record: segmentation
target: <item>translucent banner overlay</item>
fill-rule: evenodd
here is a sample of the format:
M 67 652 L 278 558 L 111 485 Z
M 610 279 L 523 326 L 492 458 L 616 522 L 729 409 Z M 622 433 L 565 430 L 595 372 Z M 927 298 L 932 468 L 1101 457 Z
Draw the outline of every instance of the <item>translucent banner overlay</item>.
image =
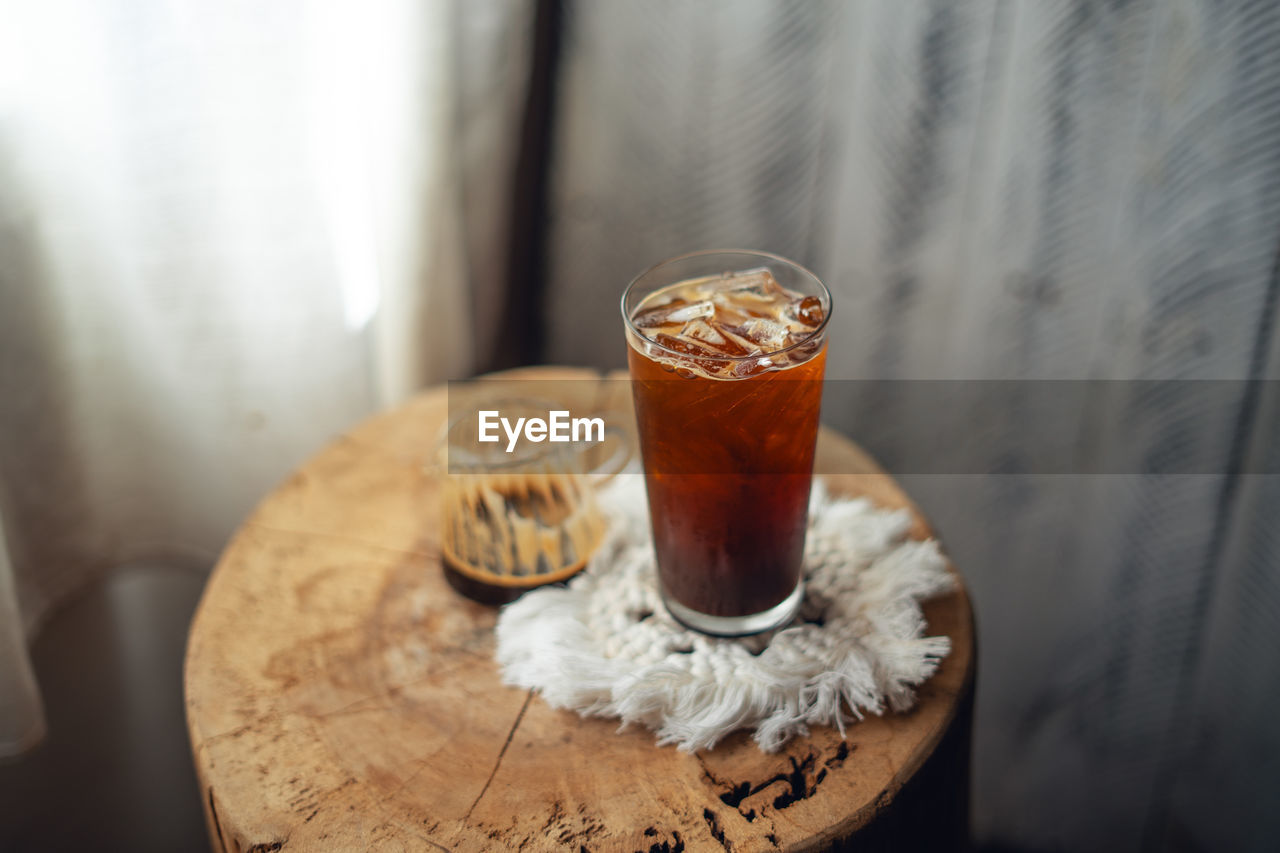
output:
M 588 471 L 624 467 L 628 453 L 633 458 L 629 470 L 639 471 L 640 446 L 646 448 L 650 474 L 804 474 L 806 454 L 794 452 L 807 435 L 808 399 L 821 393 L 821 424 L 853 440 L 892 475 L 1280 474 L 1280 424 L 1257 422 L 1258 402 L 1280 391 L 1279 380 L 826 380 L 819 389 L 779 371 L 766 380 L 720 381 L 675 376 L 642 384 L 623 378 L 555 380 L 487 379 L 449 382 L 449 423 L 486 423 L 497 438 L 457 454 L 449 447 L 449 472 L 462 473 L 476 466 L 476 448 L 498 461 L 516 454 L 554 448 L 582 458 L 572 464 Z M 824 439 L 812 470 L 823 475 L 865 473 L 865 465 L 856 454 L 838 453 Z M 639 400 L 642 414 L 637 426 L 635 401 Z

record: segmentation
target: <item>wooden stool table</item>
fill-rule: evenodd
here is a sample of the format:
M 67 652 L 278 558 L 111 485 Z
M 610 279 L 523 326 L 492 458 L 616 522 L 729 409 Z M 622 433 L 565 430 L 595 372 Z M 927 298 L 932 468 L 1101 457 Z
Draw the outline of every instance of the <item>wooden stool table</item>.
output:
M 970 606 L 964 588 L 924 605 L 930 634 L 949 634 L 954 647 L 908 714 L 868 718 L 849 727 L 846 740 L 826 727 L 766 755 L 741 731 L 711 750 L 691 755 L 655 746 L 652 732 L 552 709 L 532 692 L 504 686 L 492 657 L 497 610 L 462 599 L 444 582 L 438 560 L 439 499 L 424 467 L 433 438 L 446 418 L 448 394 L 441 386 L 360 425 L 314 457 L 264 500 L 231 540 L 208 583 L 191 628 L 184 675 L 188 726 L 214 851 L 325 850 L 483 850 L 517 848 L 584 851 L 805 850 L 850 844 L 860 849 L 955 849 L 967 833 L 969 740 L 974 676 L 974 638 Z M 918 538 L 930 534 L 926 523 L 897 485 L 849 441 L 825 429 L 819 439 L 819 469 L 865 472 L 828 477 L 834 492 L 865 495 L 883 506 L 911 508 Z M 591 372 L 544 368 L 512 374 L 534 378 L 590 377 Z

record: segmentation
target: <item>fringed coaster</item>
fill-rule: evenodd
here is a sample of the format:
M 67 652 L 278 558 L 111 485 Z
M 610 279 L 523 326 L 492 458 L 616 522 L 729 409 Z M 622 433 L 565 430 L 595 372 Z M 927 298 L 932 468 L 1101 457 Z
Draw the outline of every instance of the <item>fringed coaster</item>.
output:
M 812 495 L 805 558 L 805 601 L 795 623 L 767 634 L 726 640 L 686 630 L 666 612 L 658 590 L 642 477 L 622 476 L 599 496 L 611 523 L 606 539 L 585 569 L 564 588 L 539 588 L 504 609 L 497 626 L 497 656 L 508 684 L 537 689 L 552 706 L 644 725 L 656 732 L 659 745 L 675 744 L 683 751 L 709 748 L 735 729 L 751 728 L 761 749 L 772 752 L 816 723 L 840 728 L 866 714 L 908 710 L 915 702 L 914 688 L 928 678 L 951 649 L 948 637 L 926 637 L 920 602 L 952 589 L 954 582 L 936 543 L 908 539 L 911 518 L 905 510 L 882 511 L 864 499 L 831 498 L 818 482 Z

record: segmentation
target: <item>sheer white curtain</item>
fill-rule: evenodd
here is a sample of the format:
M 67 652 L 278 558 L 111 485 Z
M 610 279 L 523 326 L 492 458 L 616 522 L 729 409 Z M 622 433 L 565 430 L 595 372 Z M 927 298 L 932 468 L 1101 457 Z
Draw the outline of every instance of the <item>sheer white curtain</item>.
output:
M 524 2 L 285 2 L 259 3 L 68 0 L 34 3 L 2 1 L 0 35 L 0 511 L 7 536 L 0 549 L 0 756 L 38 739 L 41 719 L 23 643 L 51 606 L 93 577 L 130 560 L 158 557 L 210 565 L 235 524 L 292 466 L 370 410 L 394 402 L 424 384 L 467 373 L 472 365 L 471 268 L 481 266 L 491 288 L 505 220 L 498 199 L 511 149 L 504 132 L 517 118 L 519 49 L 527 19 Z M 478 127 L 488 132 L 459 150 L 465 130 Z

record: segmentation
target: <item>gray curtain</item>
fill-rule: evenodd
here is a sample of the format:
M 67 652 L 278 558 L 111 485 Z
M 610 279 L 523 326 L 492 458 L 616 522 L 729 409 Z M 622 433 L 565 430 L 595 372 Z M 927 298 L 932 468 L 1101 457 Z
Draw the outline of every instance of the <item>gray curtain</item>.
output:
M 1280 409 L 1275 386 L 1238 380 L 1280 377 L 1276 262 L 1280 239 L 1280 6 L 1271 2 L 1029 0 L 812 2 L 726 0 L 698 3 L 577 2 L 564 7 L 548 203 L 547 360 L 620 367 L 625 352 L 616 315 L 619 291 L 643 267 L 679 252 L 725 245 L 766 248 L 809 264 L 836 293 L 824 419 L 860 440 L 896 471 L 933 520 L 976 596 L 981 652 L 975 759 L 975 828 L 980 839 L 1048 849 L 1268 849 L 1280 835 L 1280 728 L 1273 721 L 1280 694 L 1280 496 L 1276 476 Z M 990 394 L 1003 408 L 983 419 Z M 1044 462 L 1049 446 L 1068 464 Z

